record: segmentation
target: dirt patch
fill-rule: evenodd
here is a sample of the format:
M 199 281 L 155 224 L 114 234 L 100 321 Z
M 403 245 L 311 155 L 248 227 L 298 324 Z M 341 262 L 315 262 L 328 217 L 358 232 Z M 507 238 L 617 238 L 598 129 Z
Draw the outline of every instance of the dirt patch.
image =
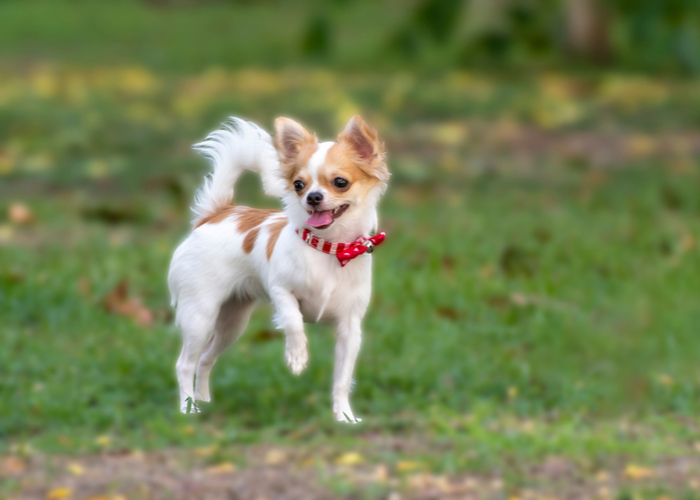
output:
M 590 468 L 561 457 L 550 457 L 538 464 L 523 465 L 519 479 L 507 478 L 495 472 L 474 474 L 467 470 L 448 475 L 429 472 L 420 462 L 400 461 L 390 464 L 368 459 L 358 453 L 324 449 L 273 448 L 257 445 L 235 449 L 236 462 L 221 458 L 213 447 L 190 450 L 172 450 L 149 453 L 107 453 L 81 457 L 49 456 L 35 453 L 28 456 L 8 455 L 0 458 L 0 495 L 15 499 L 81 499 L 104 500 L 162 499 L 307 500 L 342 498 L 385 498 L 393 500 L 462 499 L 498 499 L 514 497 L 524 500 L 543 498 L 577 499 L 600 498 L 616 498 L 621 495 L 654 491 L 666 494 L 696 494 L 700 489 L 700 458 L 694 457 L 670 460 L 652 467 L 624 463 L 606 470 Z

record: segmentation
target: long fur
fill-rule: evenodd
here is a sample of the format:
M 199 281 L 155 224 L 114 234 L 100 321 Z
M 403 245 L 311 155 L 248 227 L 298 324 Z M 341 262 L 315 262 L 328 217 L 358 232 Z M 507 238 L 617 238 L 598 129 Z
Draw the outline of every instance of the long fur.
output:
M 234 195 L 234 186 L 240 175 L 247 169 L 261 175 L 264 193 L 274 197 L 282 197 L 284 193 L 284 184 L 279 175 L 279 160 L 270 135 L 253 123 L 232 116 L 220 129 L 212 133 L 203 141 L 193 146 L 197 152 L 211 161 L 212 171 L 206 178 L 203 185 L 196 194 L 192 209 L 195 215 L 193 223 L 214 214 L 220 209 L 232 203 Z

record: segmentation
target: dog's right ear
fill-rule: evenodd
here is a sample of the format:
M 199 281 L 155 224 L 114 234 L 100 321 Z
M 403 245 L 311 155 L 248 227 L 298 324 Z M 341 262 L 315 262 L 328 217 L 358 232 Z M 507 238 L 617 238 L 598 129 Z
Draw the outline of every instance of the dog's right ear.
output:
M 274 144 L 280 158 L 281 163 L 287 166 L 291 166 L 297 164 L 302 157 L 310 156 L 318 148 L 318 144 L 316 136 L 311 134 L 301 125 L 295 121 L 289 118 L 280 117 L 275 120 L 275 134 Z

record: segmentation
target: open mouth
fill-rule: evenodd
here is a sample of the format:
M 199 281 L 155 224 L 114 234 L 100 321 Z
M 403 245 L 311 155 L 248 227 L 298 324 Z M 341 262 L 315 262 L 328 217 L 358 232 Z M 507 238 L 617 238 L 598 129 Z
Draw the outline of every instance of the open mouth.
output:
M 307 220 L 305 224 L 318 229 L 323 229 L 327 228 L 348 209 L 349 205 L 347 203 L 332 210 L 325 210 L 321 211 L 307 210 L 310 216 Z

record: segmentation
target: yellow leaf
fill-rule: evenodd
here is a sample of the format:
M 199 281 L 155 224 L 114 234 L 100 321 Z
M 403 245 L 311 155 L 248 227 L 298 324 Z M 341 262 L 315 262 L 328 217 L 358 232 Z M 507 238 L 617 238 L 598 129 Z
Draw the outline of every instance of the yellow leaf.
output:
M 512 386 L 507 389 L 507 395 L 509 399 L 514 399 L 518 394 L 518 388 L 514 386 Z
M 77 476 L 81 475 L 85 472 L 83 467 L 80 464 L 76 463 L 72 463 L 68 465 L 68 471 L 72 474 Z
M 629 479 L 638 480 L 646 479 L 652 477 L 654 473 L 653 470 L 645 467 L 633 464 L 628 464 L 624 472 L 625 476 L 629 478 Z
M 11 155 L 0 152 L 0 175 L 8 174 L 12 172 L 15 168 L 15 160 Z
M 626 151 L 630 156 L 637 157 L 644 157 L 653 154 L 657 148 L 657 143 L 652 137 L 645 135 L 636 135 L 627 139 L 625 146 Z
M 334 461 L 338 465 L 356 465 L 362 463 L 364 460 L 363 456 L 359 453 L 355 452 L 349 452 L 341 455 Z
M 120 82 L 119 82 L 122 89 L 133 94 L 143 94 L 152 92 L 158 87 L 158 83 L 155 77 L 149 71 L 142 67 L 135 66 L 123 69 L 119 72 Z
M 432 137 L 434 141 L 446 146 L 453 145 L 457 145 L 464 142 L 468 136 L 468 130 L 463 123 L 448 122 L 434 128 L 432 132 Z
M 62 487 L 60 488 L 55 488 L 49 491 L 45 497 L 49 500 L 58 500 L 70 497 L 72 494 L 72 490 L 69 488 Z
M 282 463 L 287 460 L 287 455 L 281 450 L 270 450 L 265 457 L 265 463 L 268 465 L 277 465 Z
M 101 446 L 105 447 L 110 445 L 111 443 L 111 439 L 109 436 L 105 435 L 100 435 L 102 436 L 98 436 L 95 440 L 95 443 Z
M 399 461 L 396 466 L 396 472 L 403 472 L 415 470 L 421 468 L 422 464 L 419 462 L 405 460 L 407 461 Z
M 214 453 L 218 448 L 216 444 L 205 447 L 201 447 L 194 450 L 194 455 L 198 457 L 206 457 Z
M 207 468 L 205 472 L 210 475 L 228 473 L 233 472 L 237 469 L 234 464 L 230 462 L 224 462 L 217 465 L 213 466 Z

